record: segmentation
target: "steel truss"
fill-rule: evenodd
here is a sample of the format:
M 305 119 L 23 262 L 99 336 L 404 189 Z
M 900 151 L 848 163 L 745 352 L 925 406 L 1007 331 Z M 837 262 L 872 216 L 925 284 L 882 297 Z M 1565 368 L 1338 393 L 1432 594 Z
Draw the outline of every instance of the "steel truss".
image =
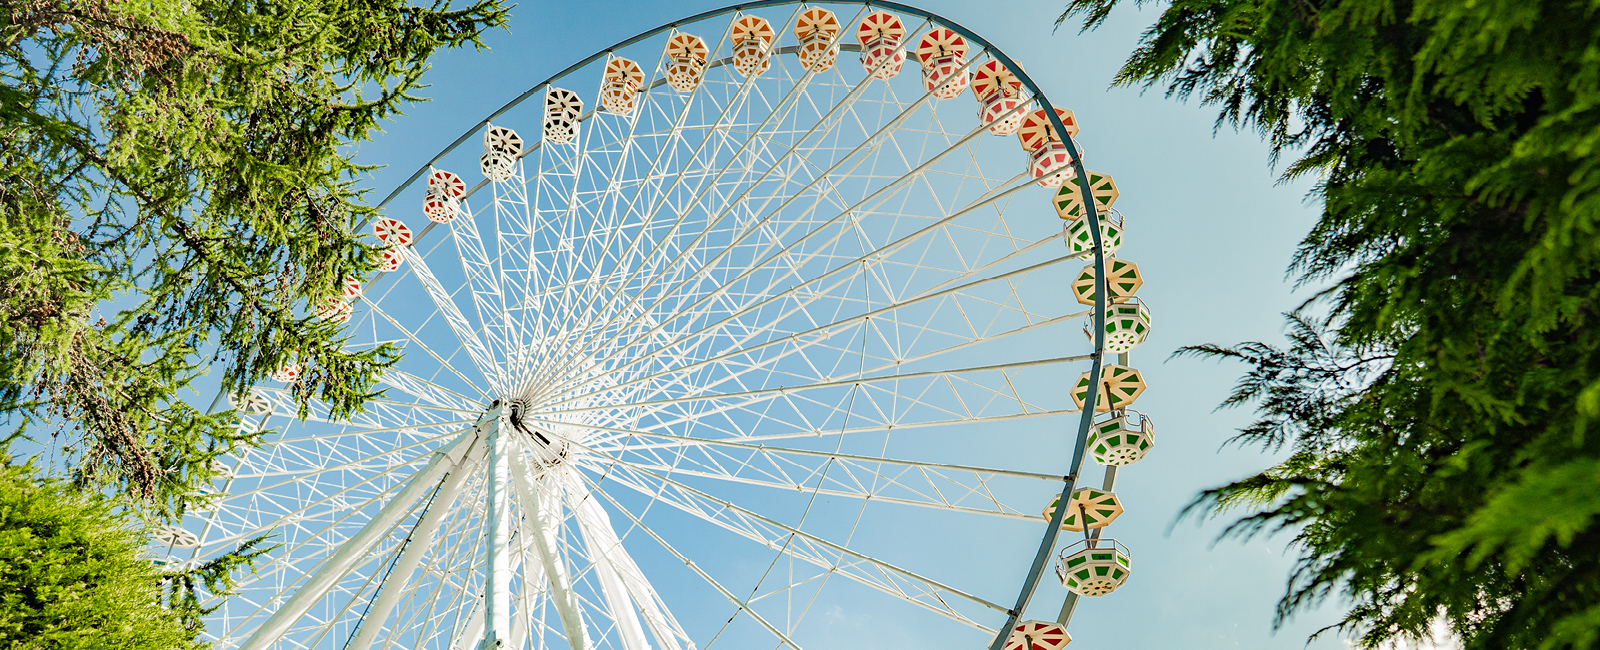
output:
M 994 635 L 995 650 L 1030 602 L 1061 527 L 1059 507 L 1013 602 L 979 594 L 940 578 L 941 566 L 909 566 L 872 539 L 882 513 L 938 524 L 1035 531 L 1054 481 L 1067 501 L 1078 482 L 1096 395 L 1077 409 L 1065 390 L 1081 371 L 1101 372 L 1106 288 L 1096 206 L 1086 202 L 1098 274 L 1097 303 L 1085 312 L 1065 300 L 1055 221 L 1010 139 L 988 136 L 969 97 L 939 101 L 921 85 L 913 59 L 898 82 L 878 82 L 846 56 L 828 71 L 805 70 L 787 45 L 774 48 L 771 71 L 748 80 L 732 71 L 726 18 L 761 14 L 783 40 L 808 7 L 836 9 L 846 52 L 853 27 L 869 10 L 898 12 L 914 35 L 935 26 L 954 30 L 975 46 L 963 72 L 994 60 L 1019 74 L 1027 107 L 1051 104 L 1020 66 L 981 37 L 942 17 L 896 3 L 766 1 L 707 12 L 629 39 L 573 65 L 489 115 L 418 170 L 379 205 L 410 196 L 429 169 L 448 165 L 466 173 L 477 156 L 456 150 L 493 122 L 537 139 L 540 115 L 522 104 L 557 86 L 593 101 L 598 68 L 611 56 L 637 56 L 649 73 L 631 115 L 585 110 L 574 144 L 534 143 L 521 153 L 513 179 L 471 187 L 442 237 L 423 227 L 397 270 L 373 282 L 355 306 L 353 347 L 400 341 L 410 354 L 380 381 L 389 393 L 349 420 L 333 421 L 319 404 L 301 421 L 285 389 L 254 388 L 263 410 L 241 418 L 240 427 L 282 427 L 270 445 L 240 457 L 214 510 L 187 524 L 202 539 L 191 563 L 258 534 L 274 532 L 285 545 L 216 610 L 207 629 L 219 648 L 318 647 L 695 648 L 690 629 L 708 646 L 760 630 L 777 646 L 801 647 L 814 602 L 845 590 L 826 587 L 834 576 L 958 627 Z M 960 443 L 1078 414 L 1070 462 L 1010 453 L 995 468 L 965 460 Z M 675 563 L 734 609 L 685 626 L 649 574 Z M 703 80 L 692 94 L 665 87 L 660 43 L 678 31 L 702 35 L 712 53 Z M 745 576 L 700 547 L 699 536 L 714 530 L 773 554 L 760 576 Z M 1088 318 L 1096 336 L 1082 345 L 1065 343 L 1077 319 Z M 1065 139 L 1078 179 L 1088 178 L 1073 140 Z M 646 545 L 670 560 L 634 556 Z

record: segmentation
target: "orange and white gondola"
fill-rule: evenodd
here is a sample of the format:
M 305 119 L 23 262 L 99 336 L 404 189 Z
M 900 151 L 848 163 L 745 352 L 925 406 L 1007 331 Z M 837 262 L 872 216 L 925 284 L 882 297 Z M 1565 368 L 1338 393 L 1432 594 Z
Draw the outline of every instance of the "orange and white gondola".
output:
M 1067 180 L 1074 177 L 1068 150 L 1050 120 L 1046 109 L 1039 108 L 1025 116 L 1016 132 L 1022 147 L 1030 153 L 1030 172 L 1042 187 L 1058 187 Z M 1054 109 L 1068 132 L 1067 137 L 1075 137 L 1078 132 L 1078 126 L 1072 111 L 1058 107 Z
M 771 51 L 776 34 L 768 21 L 758 16 L 746 14 L 734 20 L 730 28 L 730 41 L 733 45 L 733 66 L 738 73 L 747 78 L 761 75 L 769 69 L 771 64 Z
M 673 35 L 668 41 L 665 56 L 669 62 L 666 71 L 667 84 L 678 92 L 686 93 L 693 92 L 703 79 L 709 51 L 703 40 L 696 36 L 686 33 L 680 32 Z
M 811 7 L 802 12 L 797 18 L 794 33 L 799 42 L 798 57 L 803 67 L 814 73 L 827 71 L 833 67 L 839 50 L 837 42 L 841 29 L 838 19 L 831 11 L 818 7 Z
M 601 108 L 610 113 L 620 115 L 632 115 L 637 105 L 637 98 L 644 79 L 643 71 L 635 61 L 618 56 L 609 60 L 604 68 L 600 98 Z

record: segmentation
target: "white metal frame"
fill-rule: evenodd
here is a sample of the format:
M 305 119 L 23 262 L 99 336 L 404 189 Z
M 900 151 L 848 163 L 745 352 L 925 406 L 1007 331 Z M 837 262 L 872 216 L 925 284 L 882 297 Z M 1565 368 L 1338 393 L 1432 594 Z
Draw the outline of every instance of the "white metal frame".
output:
M 653 541 L 736 608 L 712 643 L 742 616 L 789 648 L 833 575 L 971 629 L 993 635 L 1014 609 L 854 546 L 870 503 L 940 516 L 1037 522 L 1037 503 L 1061 474 L 891 455 L 890 439 L 967 428 L 988 430 L 1076 414 L 1057 379 L 1098 358 L 1091 343 L 1074 355 L 1030 346 L 1066 331 L 1085 313 L 1043 292 L 1062 277 L 1054 230 L 1019 149 L 1002 158 L 967 97 L 939 102 L 920 86 L 914 61 L 901 73 L 916 85 L 875 81 L 848 56 L 824 73 L 802 70 L 780 46 L 768 74 L 747 80 L 716 64 L 696 92 L 681 96 L 662 85 L 659 55 L 632 116 L 586 112 L 573 143 L 531 145 L 509 181 L 490 184 L 486 200 L 464 200 L 448 234 L 402 248 L 403 266 L 360 298 L 351 327 L 356 347 L 397 340 L 413 351 L 382 383 L 391 393 L 351 421 L 332 421 L 318 405 L 300 422 L 285 390 L 262 387 L 273 409 L 247 426 L 283 425 L 275 444 L 244 457 L 218 514 L 198 524 L 204 555 L 263 531 L 283 531 L 286 546 L 215 616 L 218 647 L 356 647 L 544 648 L 554 638 L 575 650 L 696 647 L 629 547 Z M 774 551 L 767 573 L 742 598 L 658 522 L 660 509 Z M 855 521 L 837 538 L 805 529 L 821 497 L 849 504 Z M 805 506 L 792 524 L 740 501 L 775 493 L 800 494 Z M 535 135 L 540 121 L 507 108 L 491 118 Z M 725 37 L 727 20 L 720 17 L 678 26 L 705 37 Z M 589 83 L 579 69 L 558 82 L 583 94 Z M 787 562 L 788 584 L 767 584 L 779 562 Z M 996 53 L 979 51 L 962 68 L 968 72 Z M 643 58 L 655 40 L 616 53 Z M 780 44 L 801 8 L 786 8 Z M 873 454 L 855 451 L 863 440 L 882 444 Z M 906 44 L 937 21 L 924 17 Z M 848 28 L 868 11 L 854 4 Z M 730 47 L 718 41 L 713 63 Z

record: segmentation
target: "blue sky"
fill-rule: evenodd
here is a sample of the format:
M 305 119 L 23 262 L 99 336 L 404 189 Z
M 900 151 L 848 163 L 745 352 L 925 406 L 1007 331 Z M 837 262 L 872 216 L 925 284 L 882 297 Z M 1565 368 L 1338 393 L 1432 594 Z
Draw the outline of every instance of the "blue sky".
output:
M 1140 294 L 1157 314 L 1154 334 L 1134 357 L 1152 387 L 1138 406 L 1155 420 L 1159 437 L 1156 452 L 1122 474 L 1117 492 L 1131 505 L 1110 534 L 1135 549 L 1136 575 L 1122 591 L 1084 603 L 1073 626 L 1074 648 L 1147 647 L 1178 643 L 1187 648 L 1300 648 L 1309 633 L 1336 620 L 1332 610 L 1303 614 L 1274 635 L 1271 616 L 1292 560 L 1279 539 L 1213 544 L 1218 524 L 1174 523 L 1176 514 L 1199 490 L 1248 474 L 1273 460 L 1256 450 L 1221 448 L 1234 429 L 1248 421 L 1248 412 L 1213 412 L 1242 369 L 1189 359 L 1167 361 L 1172 349 L 1194 343 L 1281 339 L 1281 312 L 1293 308 L 1304 295 L 1294 293 L 1283 275 L 1294 246 L 1316 216 L 1307 181 L 1279 185 L 1259 138 L 1225 128 L 1213 134 L 1215 110 L 1166 99 L 1159 90 L 1108 89 L 1113 74 L 1156 13 L 1124 6 L 1098 31 L 1079 36 L 1073 24 L 1053 32 L 1056 2 L 971 3 L 933 1 L 916 3 L 980 33 L 1025 67 L 1056 103 L 1076 111 L 1091 168 L 1114 174 L 1122 194 L 1117 207 L 1128 217 L 1128 242 L 1118 255 L 1137 262 L 1148 278 Z M 514 9 L 509 31 L 488 34 L 489 52 L 461 51 L 442 55 L 426 78 L 430 102 L 418 105 L 359 150 L 361 163 L 388 165 L 370 179 L 379 197 L 478 119 L 567 65 L 639 32 L 721 5 L 717 2 L 524 2 Z M 874 647 L 884 623 L 869 611 L 838 612 L 827 647 Z M 1060 587 L 1047 584 L 1029 617 L 1049 618 L 1060 601 Z M 972 553 L 999 552 L 1017 544 L 984 545 L 979 536 Z M 1343 644 L 1327 638 L 1311 647 L 1332 648 Z M 1016 583 L 1020 574 L 995 579 Z

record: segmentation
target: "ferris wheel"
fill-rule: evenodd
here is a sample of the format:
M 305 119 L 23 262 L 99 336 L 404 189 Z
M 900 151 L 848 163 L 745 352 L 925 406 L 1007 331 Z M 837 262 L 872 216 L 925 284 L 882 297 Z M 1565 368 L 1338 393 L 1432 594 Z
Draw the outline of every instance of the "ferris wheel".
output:
M 281 544 L 209 617 L 206 632 L 218 648 L 573 648 L 825 647 L 828 618 L 842 611 L 880 611 L 956 647 L 1056 650 L 1071 640 L 1065 628 L 1080 600 L 1120 588 L 1132 572 L 1128 547 L 1100 534 L 1123 512 L 1115 472 L 1142 459 L 1154 443 L 1149 420 L 1130 408 L 1145 388 L 1128 355 L 1150 332 L 1137 265 L 1114 256 L 1125 235 L 1113 178 L 1082 165 L 1074 113 L 1050 104 L 1016 63 L 964 28 L 908 6 L 776 1 L 706 13 L 636 37 L 572 66 L 484 119 L 395 191 L 369 233 L 385 246 L 379 277 L 345 282 L 342 297 L 312 311 L 347 324 L 352 349 L 397 343 L 406 355 L 380 379 L 384 394 L 351 419 L 334 419 L 316 406 L 302 419 L 288 391 L 301 369 L 291 365 L 232 401 L 243 427 L 275 430 L 267 444 L 228 462 L 212 508 L 160 533 L 160 550 L 174 562 L 198 562 L 265 533 Z M 1050 568 L 1067 594 L 1059 612 L 1029 602 Z M 953 539 L 1023 540 L 982 558 Z M 1099 485 L 1079 474 L 1103 466 Z

